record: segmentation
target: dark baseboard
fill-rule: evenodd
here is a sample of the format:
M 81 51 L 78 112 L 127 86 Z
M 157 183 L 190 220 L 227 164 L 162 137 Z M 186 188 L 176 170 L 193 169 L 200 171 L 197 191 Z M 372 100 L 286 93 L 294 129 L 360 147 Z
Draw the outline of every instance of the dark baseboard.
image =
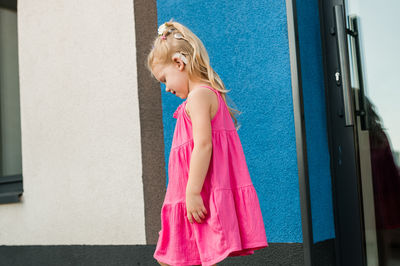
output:
M 57 246 L 0 246 L 0 266 L 63 266 L 70 265 L 76 266 L 80 265 L 89 266 L 114 266 L 137 265 L 159 265 L 153 257 L 155 245 L 118 245 L 114 246 L 82 245 L 61 245 Z M 226 258 L 223 262 L 218 263 L 218 265 L 253 265 L 266 265 L 270 266 L 279 265 L 304 266 L 303 251 L 303 245 L 300 243 L 270 243 L 268 247 L 258 250 L 252 255 Z
M 335 240 L 333 239 L 329 239 L 324 241 L 314 243 L 313 249 L 314 247 L 313 258 L 313 265 L 336 266 Z

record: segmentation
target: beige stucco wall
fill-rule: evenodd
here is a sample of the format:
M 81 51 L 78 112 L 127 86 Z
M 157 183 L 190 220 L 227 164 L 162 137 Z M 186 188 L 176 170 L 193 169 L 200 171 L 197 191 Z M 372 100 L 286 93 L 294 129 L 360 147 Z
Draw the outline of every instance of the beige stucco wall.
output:
M 21 120 L 23 181 L 24 192 L 21 203 L 0 204 L 0 228 L 8 228 L 0 231 L 0 245 L 98 244 L 145 244 L 144 215 L 139 113 L 138 103 L 133 1 L 123 0 L 88 0 L 84 1 L 70 0 L 40 0 L 35 1 L 18 0 L 18 32 Z

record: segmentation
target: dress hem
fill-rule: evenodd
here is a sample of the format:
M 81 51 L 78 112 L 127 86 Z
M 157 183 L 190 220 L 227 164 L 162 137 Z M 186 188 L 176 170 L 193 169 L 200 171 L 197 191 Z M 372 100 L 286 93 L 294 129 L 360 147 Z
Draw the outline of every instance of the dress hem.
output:
M 259 243 L 254 243 L 241 247 L 235 247 L 228 249 L 220 256 L 219 257 L 204 261 L 199 260 L 187 261 L 178 262 L 169 260 L 170 259 L 164 259 L 162 256 L 158 255 L 153 255 L 154 258 L 159 261 L 167 264 L 172 265 L 182 266 L 195 264 L 196 265 L 213 265 L 219 262 L 228 257 L 230 253 L 238 251 L 245 250 L 252 251 L 264 248 L 269 246 L 270 245 L 266 242 L 257 242 Z M 235 255 L 238 256 L 242 256 L 251 255 L 255 253 L 250 253 L 252 254 L 247 254 Z

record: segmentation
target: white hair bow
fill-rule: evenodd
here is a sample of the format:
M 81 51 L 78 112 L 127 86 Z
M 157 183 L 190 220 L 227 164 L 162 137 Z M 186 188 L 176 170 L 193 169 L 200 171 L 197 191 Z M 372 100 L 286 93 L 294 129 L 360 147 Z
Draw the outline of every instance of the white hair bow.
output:
M 163 24 L 159 26 L 158 31 L 158 35 L 161 36 L 167 27 L 165 22 L 164 24 L 163 22 Z

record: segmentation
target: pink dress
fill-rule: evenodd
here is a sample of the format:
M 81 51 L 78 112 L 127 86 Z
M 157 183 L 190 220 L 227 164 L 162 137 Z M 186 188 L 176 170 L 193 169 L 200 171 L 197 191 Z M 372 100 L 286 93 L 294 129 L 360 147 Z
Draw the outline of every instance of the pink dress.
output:
M 213 148 L 208 171 L 206 175 L 201 194 L 207 213 L 202 223 L 198 223 L 193 218 L 193 225 L 188 221 L 185 203 L 185 194 L 188 178 L 191 154 L 193 147 L 193 139 L 191 121 L 185 110 L 186 100 L 176 110 L 173 117 L 177 119 L 170 154 L 168 166 L 169 181 L 161 212 L 161 228 L 154 255 L 155 260 L 176 266 L 181 265 L 212 265 L 221 261 L 229 256 L 235 256 L 252 255 L 254 251 L 268 246 L 262 215 L 257 194 L 250 178 L 241 143 L 228 109 L 219 92 L 213 88 L 204 86 L 212 90 L 217 94 L 219 103 L 218 111 L 211 121 L 212 129 L 212 142 Z

